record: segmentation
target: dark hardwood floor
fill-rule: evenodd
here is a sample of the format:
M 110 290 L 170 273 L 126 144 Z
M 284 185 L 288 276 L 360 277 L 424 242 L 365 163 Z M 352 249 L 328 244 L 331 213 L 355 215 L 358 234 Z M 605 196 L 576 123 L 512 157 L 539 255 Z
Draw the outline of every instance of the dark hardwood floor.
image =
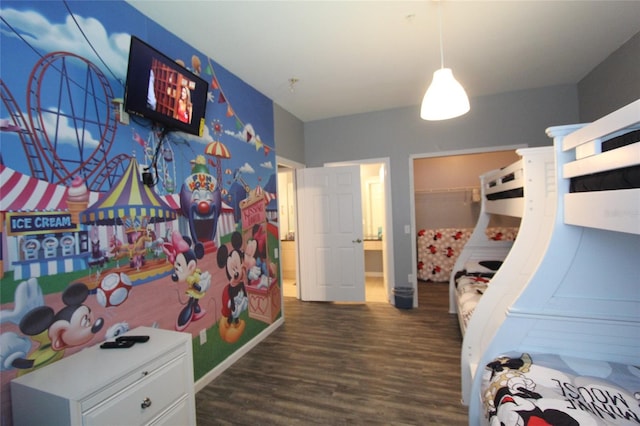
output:
M 285 324 L 203 389 L 196 396 L 197 420 L 199 425 L 343 425 L 347 424 L 388 425 L 467 425 L 467 409 L 460 404 L 460 355 L 461 339 L 456 316 L 448 313 L 448 285 L 441 283 L 419 283 L 419 308 L 402 310 L 384 303 L 369 303 L 365 305 L 301 302 L 293 298 L 284 298 Z

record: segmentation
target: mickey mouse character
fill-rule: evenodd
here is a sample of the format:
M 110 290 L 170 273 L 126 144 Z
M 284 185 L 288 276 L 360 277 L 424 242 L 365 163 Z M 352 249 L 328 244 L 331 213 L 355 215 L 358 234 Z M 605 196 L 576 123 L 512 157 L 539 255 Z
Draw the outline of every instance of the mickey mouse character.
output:
M 267 256 L 267 235 L 263 225 L 255 224 L 252 229 L 251 236 L 246 243 L 246 247 L 244 251 L 244 263 L 246 266 L 248 284 L 257 288 L 267 288 L 275 281 L 277 268 L 274 264 L 269 262 Z
M 20 331 L 40 343 L 40 347 L 27 358 L 18 358 L 13 360 L 12 366 L 21 370 L 19 375 L 61 359 L 64 354 L 64 349 L 83 345 L 89 342 L 102 328 L 105 322 L 101 317 L 94 321 L 91 309 L 83 304 L 89 294 L 89 288 L 84 283 L 76 283 L 67 287 L 62 294 L 62 301 L 66 306 L 56 313 L 50 306 L 39 306 L 32 309 L 24 315 L 19 324 Z
M 493 384 L 488 392 L 493 393 L 493 399 L 488 408 L 490 425 L 501 425 L 533 426 L 548 425 L 579 426 L 579 422 L 574 419 L 570 414 L 551 408 L 541 408 L 537 403 L 543 397 L 535 391 L 535 383 L 525 375 L 530 369 L 532 362 L 530 355 L 525 353 L 519 358 L 501 357 L 490 363 L 485 367 L 489 372 Z M 494 380 L 498 375 L 500 380 Z
M 217 262 L 219 267 L 225 269 L 229 284 L 225 286 L 222 296 L 222 307 L 221 312 L 223 316 L 220 322 L 220 331 L 222 338 L 228 341 L 231 339 L 225 337 L 231 325 L 232 327 L 244 329 L 244 321 L 240 320 L 240 315 L 248 308 L 248 300 L 245 286 L 246 278 L 245 254 L 242 250 L 243 241 L 242 236 L 239 232 L 234 232 L 231 237 L 231 244 L 232 248 L 230 252 L 226 245 L 221 246 L 218 250 L 217 255 Z

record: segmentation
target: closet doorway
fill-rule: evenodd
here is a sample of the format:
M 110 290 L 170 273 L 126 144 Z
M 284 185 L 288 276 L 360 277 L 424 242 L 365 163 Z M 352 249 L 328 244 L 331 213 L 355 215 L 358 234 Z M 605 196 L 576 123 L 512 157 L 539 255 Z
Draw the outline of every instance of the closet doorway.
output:
M 413 241 L 417 241 L 417 237 L 420 232 L 453 228 L 474 228 L 480 211 L 480 193 L 479 176 L 488 171 L 509 165 L 520 158 L 514 151 L 525 145 L 488 148 L 483 150 L 462 151 L 434 154 L 415 155 L 410 158 L 410 166 L 412 202 L 411 215 Z M 452 267 L 455 260 L 444 255 L 439 258 L 447 265 L 427 265 L 419 259 L 417 244 L 413 244 L 413 273 L 419 283 L 448 283 L 449 278 L 438 269 Z M 428 286 L 417 286 L 417 291 L 428 289 Z M 438 248 L 436 243 L 432 249 L 437 250 L 446 250 L 446 248 Z M 432 280 L 432 276 L 438 279 Z

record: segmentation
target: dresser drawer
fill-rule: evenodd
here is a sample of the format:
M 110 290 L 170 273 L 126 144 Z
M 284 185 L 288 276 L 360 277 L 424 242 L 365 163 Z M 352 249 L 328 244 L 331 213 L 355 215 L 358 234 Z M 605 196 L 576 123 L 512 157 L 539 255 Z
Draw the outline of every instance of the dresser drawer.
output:
M 171 407 L 164 413 L 149 424 L 149 426 L 164 426 L 189 425 L 193 423 L 191 412 L 190 403 L 187 396 L 185 396 L 174 405 Z
M 183 349 L 178 347 L 149 362 L 138 367 L 129 373 L 119 376 L 115 375 L 111 383 L 103 388 L 98 392 L 92 394 L 80 400 L 82 412 L 86 412 L 95 406 L 102 403 L 118 393 L 142 380 L 148 380 L 150 375 L 167 366 L 175 359 L 185 355 Z M 119 352 L 115 355 L 126 355 L 126 352 Z M 122 362 L 126 362 L 126 357 L 123 357 Z
M 101 403 L 83 413 L 83 423 L 93 425 L 110 425 L 117 424 L 126 425 L 143 424 L 147 423 L 189 392 L 189 387 L 193 385 L 187 380 L 186 369 L 190 367 L 185 356 L 181 355 L 170 360 L 166 365 L 148 369 L 146 375 L 141 371 L 137 373 L 134 383 L 112 395 L 106 395 L 102 392 L 90 400 L 103 399 Z

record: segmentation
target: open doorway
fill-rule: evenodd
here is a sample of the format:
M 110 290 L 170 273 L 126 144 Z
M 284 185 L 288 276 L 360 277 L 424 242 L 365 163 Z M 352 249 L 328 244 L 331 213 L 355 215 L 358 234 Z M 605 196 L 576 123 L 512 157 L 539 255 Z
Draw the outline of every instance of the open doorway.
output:
M 365 302 L 389 302 L 390 298 L 389 282 L 393 274 L 393 262 L 391 214 L 391 200 L 389 174 L 389 158 L 348 163 L 359 165 L 361 169 L 363 240 L 365 256 Z M 298 222 L 296 215 L 296 184 L 295 169 L 305 166 L 278 157 L 278 201 L 281 245 L 281 269 L 284 297 L 300 297 L 299 281 L 300 277 L 297 262 L 299 249 L 297 240 Z M 333 163 L 325 166 L 339 165 L 344 163 Z
M 365 297 L 367 302 L 389 302 L 384 280 L 384 259 L 385 249 L 384 245 L 385 229 L 385 202 L 384 163 L 369 163 L 360 165 L 362 193 L 364 251 L 365 273 Z
M 324 166 L 360 165 L 360 173 L 363 216 L 362 218 L 365 265 L 365 302 L 378 302 L 389 303 L 391 299 L 391 280 L 394 275 L 393 258 L 392 206 L 391 195 L 390 164 L 390 158 L 379 158 L 354 161 L 328 163 Z
M 277 156 L 278 178 L 278 211 L 280 246 L 280 270 L 283 295 L 286 297 L 299 297 L 297 257 L 297 223 L 296 192 L 295 170 L 304 167 L 302 164 L 281 158 Z
M 450 253 L 456 253 L 455 248 L 442 248 L 448 252 L 442 256 L 428 256 L 438 259 L 438 264 L 431 264 L 420 257 L 418 235 L 436 234 L 438 230 L 455 228 L 471 229 L 475 227 L 480 209 L 479 188 L 479 176 L 484 173 L 510 164 L 520 157 L 514 151 L 525 146 L 517 145 L 474 150 L 433 154 L 413 155 L 410 159 L 411 193 L 411 204 L 412 239 L 417 243 L 412 245 L 413 255 L 413 273 L 419 283 L 448 283 L 450 277 L 446 268 L 453 265 L 456 260 L 450 258 Z M 418 285 L 416 291 L 428 289 L 428 285 Z M 438 250 L 438 245 L 434 244 L 428 248 Z

